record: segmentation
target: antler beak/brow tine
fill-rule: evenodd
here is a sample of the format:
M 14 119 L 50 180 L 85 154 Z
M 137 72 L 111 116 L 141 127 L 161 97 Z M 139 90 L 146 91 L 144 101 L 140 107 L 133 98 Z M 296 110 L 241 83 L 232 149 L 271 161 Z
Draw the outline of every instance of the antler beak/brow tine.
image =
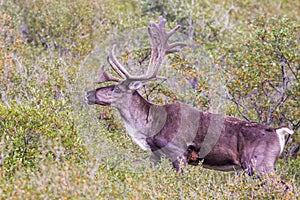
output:
M 99 75 L 97 79 L 96 83 L 100 84 L 101 83 L 107 82 L 108 81 L 121 82 L 122 80 L 113 76 L 109 74 L 104 71 L 104 66 L 101 66 L 100 70 L 99 71 Z

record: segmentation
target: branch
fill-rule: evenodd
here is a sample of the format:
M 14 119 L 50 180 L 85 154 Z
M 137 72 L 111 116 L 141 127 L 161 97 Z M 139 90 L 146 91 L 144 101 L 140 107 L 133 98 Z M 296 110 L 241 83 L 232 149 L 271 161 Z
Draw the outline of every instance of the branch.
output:
M 298 130 L 300 127 L 300 120 L 297 121 L 299 122 L 293 123 L 294 120 L 289 118 L 286 116 L 285 115 L 283 112 L 282 115 L 286 120 L 290 122 L 291 125 L 292 123 L 293 128 L 291 129 L 296 130 Z
M 146 90 L 146 86 L 144 84 L 144 89 L 147 101 L 148 99 L 149 101 L 149 98 L 152 92 L 159 86 L 164 82 L 166 81 L 166 79 L 162 79 L 162 81 L 158 84 L 152 88 L 151 88 L 147 94 Z
M 293 70 L 291 66 L 289 61 L 288 60 L 281 51 L 281 49 L 279 46 L 278 49 L 280 53 L 280 63 L 282 63 L 282 62 L 287 65 L 290 70 L 294 76 L 296 80 L 297 78 L 298 80 L 298 75 L 297 77 L 298 73 L 298 69 L 295 73 Z
M 246 110 L 246 113 L 248 113 L 248 109 L 239 103 L 234 97 L 230 96 L 229 92 L 228 94 L 227 92 L 227 96 L 229 99 L 230 100 L 234 103 L 235 103 L 235 104 L 237 108 L 239 113 L 245 120 L 250 121 L 246 115 L 240 110 L 240 106 L 241 107 L 245 110 Z
M 266 81 L 275 91 L 281 95 L 282 95 L 282 93 L 279 88 L 273 85 L 270 81 Z

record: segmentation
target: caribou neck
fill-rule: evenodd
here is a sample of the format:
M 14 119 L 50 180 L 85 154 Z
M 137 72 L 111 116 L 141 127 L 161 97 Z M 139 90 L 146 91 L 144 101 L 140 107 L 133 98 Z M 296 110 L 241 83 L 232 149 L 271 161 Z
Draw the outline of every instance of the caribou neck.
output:
M 118 110 L 125 124 L 130 126 L 138 131 L 145 132 L 145 129 L 149 126 L 148 122 L 149 114 L 150 107 L 154 105 L 152 104 L 145 99 L 136 91 L 135 91 L 129 99 L 128 101 L 123 101 L 117 106 L 116 107 Z

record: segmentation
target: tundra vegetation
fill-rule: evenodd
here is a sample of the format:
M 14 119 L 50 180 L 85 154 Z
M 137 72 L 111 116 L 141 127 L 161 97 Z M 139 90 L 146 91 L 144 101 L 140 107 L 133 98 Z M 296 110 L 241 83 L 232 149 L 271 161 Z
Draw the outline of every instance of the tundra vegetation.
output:
M 182 0 L 168 1 L 130 0 L 60 1 L 28 0 L 10 1 L 0 0 L 0 144 L 0 199 L 147 199 L 286 199 L 298 199 L 300 192 L 300 162 L 297 150 L 299 144 L 300 110 L 299 56 L 300 30 L 300 2 L 292 0 L 280 1 L 204 1 Z M 180 24 L 182 28 L 176 36 L 184 39 L 190 45 L 181 52 L 169 56 L 165 63 L 163 75 L 169 78 L 164 84 L 154 82 L 139 90 L 144 97 L 158 104 L 177 102 L 184 102 L 203 111 L 211 111 L 273 126 L 288 126 L 296 132 L 285 148 L 283 155 L 275 167 L 277 175 L 254 179 L 243 173 L 237 175 L 204 169 L 200 167 L 186 166 L 183 175 L 173 170 L 171 164 L 164 158 L 159 165 L 152 165 L 149 161 L 150 152 L 143 151 L 132 142 L 116 112 L 111 108 L 87 106 L 84 102 L 84 92 L 96 87 L 97 71 L 102 65 L 106 65 L 106 56 L 113 43 L 120 46 L 116 54 L 123 63 L 127 63 L 132 72 L 140 72 L 148 61 L 150 49 L 146 28 L 150 20 L 155 22 L 160 15 L 168 20 L 168 28 Z M 289 188 L 284 193 L 281 180 L 285 181 Z

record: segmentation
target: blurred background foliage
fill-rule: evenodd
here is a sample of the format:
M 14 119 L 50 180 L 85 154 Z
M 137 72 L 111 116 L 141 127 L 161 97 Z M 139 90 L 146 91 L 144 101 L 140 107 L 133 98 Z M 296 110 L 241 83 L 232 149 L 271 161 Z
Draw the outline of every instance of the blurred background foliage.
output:
M 154 0 L 129 0 L 61 1 L 39 0 L 0 0 L 0 136 L 1 140 L 0 151 L 0 196 L 4 199 L 61 198 L 85 198 L 90 199 L 122 196 L 126 199 L 152 198 L 156 199 L 175 198 L 191 199 L 196 198 L 267 198 L 284 199 L 296 198 L 299 193 L 300 162 L 295 153 L 299 147 L 300 107 L 300 85 L 299 80 L 300 6 L 297 0 L 254 1 L 256 0 L 238 1 Z M 109 108 L 85 106 L 83 93 L 96 87 L 97 71 L 101 65 L 107 65 L 106 56 L 113 43 L 118 44 L 117 55 L 133 73 L 142 73 L 149 59 L 150 48 L 146 28 L 151 20 L 156 21 L 161 15 L 168 20 L 168 29 L 179 23 L 182 27 L 175 39 L 187 41 L 188 46 L 178 54 L 170 55 L 166 61 L 162 73 L 168 77 L 168 81 L 151 83 L 140 91 L 147 99 L 155 103 L 185 102 L 203 111 L 210 111 L 238 117 L 245 120 L 256 121 L 273 126 L 289 126 L 295 130 L 295 134 L 286 149 L 285 160 L 280 160 L 277 171 L 290 185 L 291 190 L 286 193 L 280 192 L 280 181 L 272 178 L 265 181 L 271 182 L 272 188 L 259 187 L 260 182 L 243 175 L 236 177 L 232 174 L 210 171 L 200 168 L 189 168 L 184 176 L 178 176 L 166 161 L 152 168 L 146 158 L 150 152 L 143 152 L 133 145 L 115 111 Z

